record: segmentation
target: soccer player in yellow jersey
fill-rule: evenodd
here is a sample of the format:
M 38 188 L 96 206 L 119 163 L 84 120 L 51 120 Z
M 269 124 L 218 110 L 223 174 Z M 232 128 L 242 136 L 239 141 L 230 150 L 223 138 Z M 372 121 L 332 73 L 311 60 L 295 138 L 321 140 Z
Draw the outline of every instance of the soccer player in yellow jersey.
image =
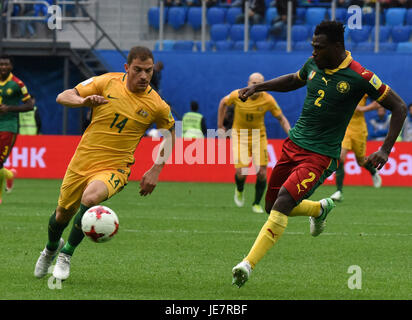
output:
M 218 129 L 224 130 L 223 123 L 227 106 L 234 105 L 234 117 L 232 129 L 232 146 L 236 172 L 235 177 L 236 186 L 234 200 L 237 206 L 242 207 L 244 204 L 244 197 L 243 190 L 251 157 L 256 169 L 257 173 L 255 189 L 255 198 L 252 206 L 252 210 L 257 213 L 263 213 L 264 211 L 260 203 L 266 187 L 267 166 L 268 160 L 266 128 L 264 122 L 265 113 L 269 111 L 279 122 L 284 131 L 288 133 L 290 125 L 287 119 L 283 114 L 279 106 L 274 98 L 266 92 L 259 92 L 254 94 L 247 101 L 242 102 L 239 98 L 238 90 L 234 90 L 220 101 L 218 112 Z M 261 83 L 265 80 L 261 73 L 254 73 L 249 76 L 248 86 Z
M 380 106 L 379 102 L 374 101 L 367 105 L 366 104 L 368 95 L 365 94 L 356 108 L 347 128 L 342 144 L 339 166 L 336 171 L 336 181 L 337 191 L 332 194 L 330 198 L 338 202 L 344 200 L 343 191 L 343 184 L 345 172 L 344 171 L 344 162 L 349 151 L 353 151 L 358 165 L 369 171 L 372 177 L 374 188 L 380 188 L 382 181 L 378 171 L 369 163 L 365 161 L 366 157 L 366 147 L 368 134 L 366 121 L 365 120 L 364 113 L 379 108 Z
M 134 153 L 141 138 L 149 127 L 154 123 L 166 133 L 154 164 L 143 176 L 140 182 L 140 195 L 145 196 L 152 193 L 158 181 L 158 177 L 174 145 L 174 121 L 170 108 L 149 85 L 153 72 L 154 59 L 151 51 L 144 47 L 134 47 L 130 50 L 125 67 L 125 73 L 109 73 L 86 80 L 76 86 L 59 94 L 56 102 L 68 107 L 92 107 L 91 123 L 86 130 L 67 169 L 61 188 L 57 208 L 50 218 L 48 228 L 48 241 L 36 264 L 34 275 L 39 278 L 45 276 L 55 256 L 61 248 L 53 273 L 54 277 L 61 280 L 68 279 L 70 271 L 70 259 L 75 249 L 84 237 L 81 227 L 81 219 L 87 209 L 104 201 L 121 191 L 128 181 L 131 166 L 134 162 Z M 60 236 L 75 214 L 73 225 L 66 245 Z

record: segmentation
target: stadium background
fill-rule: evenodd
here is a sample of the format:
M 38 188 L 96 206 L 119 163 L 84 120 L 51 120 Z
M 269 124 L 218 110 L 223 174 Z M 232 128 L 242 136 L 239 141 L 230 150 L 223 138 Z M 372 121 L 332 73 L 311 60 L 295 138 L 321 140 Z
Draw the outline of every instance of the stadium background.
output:
M 125 58 L 129 48 L 135 45 L 145 45 L 154 50 L 155 60 L 164 63 L 161 81 L 161 95 L 172 107 L 176 120 L 189 110 L 191 100 L 199 101 L 201 113 L 205 116 L 207 127 L 216 129 L 217 109 L 220 99 L 233 90 L 245 86 L 248 76 L 253 72 L 260 72 L 268 79 L 284 74 L 297 71 L 311 54 L 310 42 L 313 26 L 323 19 L 331 19 L 330 3 L 315 1 L 299 1 L 298 14 L 291 31 L 292 51 L 286 53 L 286 42 L 282 39 L 275 39 L 268 35 L 263 41 L 275 46 L 265 50 L 250 38 L 250 50 L 244 53 L 242 41 L 234 41 L 236 36 L 229 31 L 234 25 L 229 15 L 230 6 L 223 1 L 217 6 L 206 8 L 206 52 L 200 52 L 199 42 L 202 37 L 200 25 L 194 25 L 189 17 L 191 10 L 202 8 L 166 7 L 162 33 L 159 32 L 159 18 L 153 20 L 153 14 L 159 14 L 159 1 L 149 0 L 139 1 L 123 0 L 118 3 L 107 0 L 81 2 L 81 7 L 73 1 L 62 4 L 49 0 L 51 4 L 56 3 L 63 9 L 63 29 L 53 32 L 47 28 L 47 20 L 49 16 L 45 2 L 34 2 L 35 10 L 32 17 L 36 19 L 36 34 L 28 40 L 17 36 L 21 16 L 14 6 L 5 25 L 11 22 L 3 43 L 3 51 L 7 53 L 7 44 L 23 43 L 29 47 L 39 44 L 53 48 L 57 43 L 69 43 L 70 50 L 92 52 L 103 68 L 94 70 L 96 75 L 105 71 L 123 72 Z M 409 78 L 411 73 L 412 54 L 410 37 L 412 25 L 412 8 L 383 8 L 380 16 L 381 32 L 380 52 L 374 52 L 374 14 L 369 11 L 363 11 L 364 30 L 348 30 L 345 40 L 355 59 L 374 72 L 400 94 L 407 104 L 412 101 Z M 87 77 L 83 69 L 69 58 L 67 82 L 64 66 L 66 57 L 56 54 L 43 55 L 37 54 L 30 55 L 30 50 L 15 55 L 15 74 L 24 80 L 31 93 L 35 95 L 42 120 L 42 135 L 81 135 L 86 109 L 65 109 L 55 102 L 56 95 L 67 87 L 72 87 Z M 292 125 L 297 121 L 305 95 L 305 88 L 289 93 L 272 93 Z M 267 132 L 270 139 L 282 139 L 286 135 L 272 116 L 266 115 Z M 215 26 L 227 25 L 229 32 L 224 41 L 213 41 Z M 263 25 L 267 27 L 271 17 L 276 15 L 275 7 L 268 7 Z M 337 8 L 338 18 L 347 23 L 348 17 L 342 16 L 342 8 Z M 232 49 L 222 49 L 218 42 L 234 45 Z M 367 121 L 376 112 L 370 112 L 366 114 Z M 214 16 L 217 12 L 225 12 L 221 18 Z M 25 140 L 19 139 L 16 146 L 23 145 Z M 161 36 L 164 50 L 159 50 Z M 184 13 L 175 17 L 171 12 Z

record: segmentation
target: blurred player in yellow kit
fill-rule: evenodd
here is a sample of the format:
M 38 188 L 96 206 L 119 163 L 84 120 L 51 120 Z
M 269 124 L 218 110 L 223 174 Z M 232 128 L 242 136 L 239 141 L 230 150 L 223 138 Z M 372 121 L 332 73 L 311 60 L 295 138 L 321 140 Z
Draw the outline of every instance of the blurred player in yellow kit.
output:
M 48 228 L 48 241 L 36 264 L 34 275 L 39 278 L 46 275 L 53 259 L 60 250 L 53 273 L 54 277 L 61 280 L 68 279 L 70 272 L 70 260 L 73 253 L 84 237 L 81 227 L 82 215 L 91 207 L 97 205 L 121 191 L 128 181 L 130 169 L 134 162 L 134 153 L 141 138 L 149 127 L 155 122 L 158 129 L 165 129 L 163 141 L 154 164 L 143 176 L 140 182 L 140 194 L 144 196 L 151 194 L 157 183 L 159 175 L 169 155 L 174 144 L 174 121 L 170 108 L 149 85 L 153 72 L 154 59 L 151 51 L 144 47 L 133 47 L 129 53 L 124 73 L 109 73 L 86 80 L 76 86 L 59 94 L 56 102 L 68 107 L 92 107 L 91 123 L 87 128 L 67 169 L 61 188 L 57 208 L 50 218 Z M 68 240 L 65 246 L 61 235 L 75 214 L 73 225 Z
M 267 138 L 264 120 L 265 113 L 269 111 L 276 118 L 283 129 L 287 134 L 290 129 L 290 125 L 287 119 L 283 114 L 281 109 L 274 98 L 266 92 L 259 92 L 254 94 L 247 101 L 243 102 L 239 99 L 238 90 L 234 90 L 220 101 L 218 112 L 218 129 L 224 129 L 223 123 L 227 106 L 234 105 L 234 117 L 232 129 L 232 140 L 233 156 L 236 170 L 235 177 L 236 186 L 234 200 L 237 206 L 242 207 L 244 204 L 244 195 L 243 190 L 251 157 L 257 172 L 255 190 L 255 198 L 252 206 L 252 210 L 257 213 L 263 213 L 264 211 L 260 203 L 266 187 L 268 158 L 267 147 Z M 248 86 L 258 84 L 264 81 L 263 75 L 259 73 L 254 73 L 249 76 Z
M 344 199 L 343 192 L 343 182 L 345 173 L 344 170 L 344 162 L 349 151 L 353 151 L 358 165 L 369 171 L 372 177 L 374 187 L 377 188 L 381 187 L 382 181 L 378 171 L 369 163 L 365 163 L 366 155 L 366 148 L 368 132 L 366 123 L 364 113 L 379 108 L 380 106 L 379 102 L 374 101 L 367 105 L 366 104 L 368 95 L 365 94 L 356 108 L 347 128 L 344 138 L 342 142 L 342 146 L 339 165 L 336 171 L 336 181 L 337 191 L 329 197 L 335 201 L 341 201 Z

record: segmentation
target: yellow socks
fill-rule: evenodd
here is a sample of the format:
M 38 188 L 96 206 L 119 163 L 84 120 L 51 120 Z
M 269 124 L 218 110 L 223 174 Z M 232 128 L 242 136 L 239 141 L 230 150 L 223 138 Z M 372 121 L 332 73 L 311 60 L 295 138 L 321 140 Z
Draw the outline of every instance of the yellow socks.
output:
M 12 179 L 14 176 L 13 172 L 5 168 L 2 169 L 2 170 L 4 173 L 4 177 L 8 180 Z
M 255 266 L 263 257 L 272 246 L 276 243 L 283 233 L 287 225 L 288 217 L 280 212 L 272 210 L 267 221 L 263 226 L 250 251 L 248 255 L 244 260 L 248 261 L 253 269 Z
M 303 200 L 302 200 L 300 204 L 295 207 L 294 208 L 290 213 L 289 215 L 290 217 L 297 216 L 305 216 L 318 217 L 321 213 L 321 205 L 319 201 Z

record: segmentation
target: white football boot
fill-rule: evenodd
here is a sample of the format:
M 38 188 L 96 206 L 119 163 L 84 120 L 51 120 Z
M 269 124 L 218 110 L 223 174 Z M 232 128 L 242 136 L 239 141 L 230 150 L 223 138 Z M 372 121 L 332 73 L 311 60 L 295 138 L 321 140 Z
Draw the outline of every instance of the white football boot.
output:
M 37 261 L 35 267 L 34 273 L 35 277 L 40 278 L 44 277 L 48 272 L 49 268 L 52 264 L 53 261 L 56 256 L 57 253 L 61 250 L 64 245 L 64 240 L 61 238 L 59 242 L 59 245 L 56 251 L 51 251 L 46 248 L 40 253 L 40 256 Z
M 339 202 L 344 200 L 343 192 L 339 190 L 337 191 L 330 196 L 330 198 L 334 201 L 335 201 Z
M 380 188 L 382 184 L 382 179 L 377 170 L 376 173 L 373 175 L 372 176 L 373 184 L 375 188 Z
M 53 276 L 57 279 L 61 280 L 65 280 L 69 277 L 70 273 L 70 264 L 71 256 L 67 254 L 61 252 L 58 256 L 53 271 Z
M 241 192 L 236 189 L 235 188 L 234 200 L 235 204 L 239 207 L 243 207 L 244 205 L 245 200 L 244 197 L 244 193 L 243 191 Z
M 326 198 L 321 200 L 320 199 L 320 203 L 322 208 L 322 212 L 320 216 L 315 218 L 316 217 L 309 217 L 310 225 L 310 234 L 315 237 L 322 233 L 323 232 L 326 225 L 326 218 L 331 211 L 336 206 L 331 198 Z
M 239 288 L 245 284 L 245 283 L 248 279 L 252 271 L 252 269 L 248 261 L 243 261 L 238 264 L 232 269 L 232 285 L 236 285 Z

